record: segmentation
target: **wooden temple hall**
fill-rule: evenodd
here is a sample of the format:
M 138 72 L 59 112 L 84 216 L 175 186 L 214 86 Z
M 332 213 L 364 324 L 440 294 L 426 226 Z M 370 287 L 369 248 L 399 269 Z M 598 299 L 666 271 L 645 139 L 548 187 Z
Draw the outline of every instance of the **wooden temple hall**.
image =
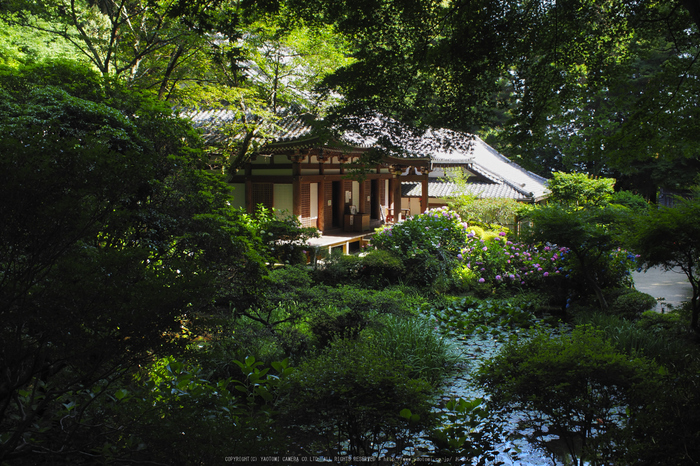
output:
M 281 130 L 258 150 L 230 180 L 234 193 L 234 204 L 252 213 L 259 204 L 274 209 L 280 215 L 291 214 L 298 218 L 303 226 L 317 228 L 323 236 L 315 241 L 325 247 L 343 246 L 347 253 L 351 243 L 359 243 L 363 236 L 385 223 L 392 223 L 406 217 L 408 211 L 401 206 L 401 181 L 421 182 L 424 186 L 421 202 L 424 211 L 428 205 L 428 179 L 429 157 L 385 157 L 377 165 L 365 166 L 361 177 L 353 176 L 361 157 L 374 148 L 369 144 L 354 144 L 347 141 L 323 140 L 317 135 L 311 123 L 300 117 L 292 117 L 279 122 Z M 205 141 L 215 147 L 221 126 L 233 118 L 233 113 L 225 110 L 191 112 L 185 115 L 202 130 Z
M 258 205 L 274 208 L 278 215 L 294 215 L 304 227 L 316 227 L 323 235 L 310 241 L 312 245 L 325 248 L 342 248 L 346 253 L 356 248 L 382 224 L 397 222 L 428 209 L 446 205 L 449 197 L 464 191 L 481 198 L 496 197 L 531 203 L 540 202 L 548 196 L 547 180 L 517 165 L 474 135 L 443 129 L 431 129 L 417 136 L 409 131 L 390 131 L 389 127 L 397 128 L 395 123 L 379 117 L 365 121 L 364 134 L 347 133 L 338 139 L 323 137 L 314 125 L 315 120 L 298 115 L 282 119 L 274 128 L 267 128 L 269 136 L 265 141 L 257 141 L 259 148 L 230 179 L 234 192 L 234 205 L 252 213 Z M 226 125 L 236 124 L 235 113 L 227 110 L 182 112 L 202 134 L 220 168 L 229 155 L 220 148 L 232 146 L 225 141 Z M 374 165 L 359 165 L 373 148 L 376 134 L 392 138 L 393 145 L 402 149 L 391 154 L 372 158 Z M 455 169 L 462 170 L 469 180 L 465 187 L 448 180 L 447 173 Z M 256 140 L 249 134 L 238 137 Z
M 365 172 L 360 180 L 351 178 L 352 163 L 357 163 L 362 153 L 362 148 L 345 149 L 309 147 L 294 148 L 292 144 L 281 147 L 268 147 L 269 153 L 259 155 L 245 165 L 245 173 L 232 177 L 231 181 L 238 191 L 245 192 L 245 208 L 251 212 L 258 203 L 279 210 L 287 210 L 299 219 L 304 227 L 315 227 L 323 233 L 339 230 L 359 232 L 373 229 L 385 222 L 400 218 L 401 210 L 401 179 L 424 180 L 426 184 L 424 203 L 427 207 L 427 174 L 404 174 L 409 168 L 391 161 L 370 167 L 364 167 Z M 420 173 L 427 170 L 423 167 L 416 167 Z

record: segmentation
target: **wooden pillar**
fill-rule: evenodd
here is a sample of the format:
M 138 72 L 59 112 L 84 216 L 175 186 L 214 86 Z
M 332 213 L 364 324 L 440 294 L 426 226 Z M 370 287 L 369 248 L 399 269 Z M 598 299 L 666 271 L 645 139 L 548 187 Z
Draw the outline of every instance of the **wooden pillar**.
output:
M 325 196 L 326 191 L 325 186 L 326 183 L 325 176 L 318 182 L 318 191 L 317 196 L 318 204 L 317 211 L 318 215 L 317 222 L 317 229 L 321 232 L 323 232 L 325 228 L 325 211 L 327 203 Z M 318 164 L 318 175 L 324 175 L 324 162 L 329 158 L 324 152 L 323 149 L 319 149 L 316 153 Z
M 291 157 L 292 165 L 293 201 L 293 210 L 292 214 L 298 219 L 301 220 L 302 213 L 301 184 L 301 171 L 300 162 L 303 156 L 296 154 Z
M 429 195 L 428 189 L 429 185 L 428 184 L 428 174 L 427 170 L 422 170 L 421 191 L 421 213 L 425 212 L 429 207 L 429 198 L 428 193 Z
M 400 220 L 401 210 L 401 177 L 403 170 L 400 166 L 395 166 L 393 170 L 394 174 L 394 178 L 392 180 L 393 185 L 392 186 L 393 198 L 394 196 L 393 203 L 394 207 L 393 211 L 394 221 L 397 222 Z
M 395 180 L 392 177 L 389 181 L 388 192 L 388 205 L 386 206 L 389 211 L 390 209 L 392 213 L 393 211 L 394 197 L 394 188 L 393 190 Z
M 318 216 L 317 221 L 317 229 L 323 233 L 325 226 L 325 208 L 326 204 L 325 193 L 325 176 L 323 180 L 322 178 L 317 185 L 318 192 L 317 196 L 318 204 L 317 212 Z

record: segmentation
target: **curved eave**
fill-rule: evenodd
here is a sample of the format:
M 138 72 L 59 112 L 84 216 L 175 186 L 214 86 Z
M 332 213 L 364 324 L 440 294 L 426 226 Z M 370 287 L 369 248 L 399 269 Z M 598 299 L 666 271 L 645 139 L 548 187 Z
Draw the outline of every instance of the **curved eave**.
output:
M 319 139 L 316 135 L 310 138 L 287 140 L 277 140 L 263 145 L 257 152 L 262 154 L 269 153 L 280 153 L 312 148 L 319 145 Z
M 277 141 L 268 143 L 261 147 L 257 152 L 262 155 L 269 154 L 273 154 L 293 153 L 301 150 L 320 149 L 326 153 L 356 155 L 371 151 L 374 148 L 368 147 L 360 147 L 343 144 L 324 143 L 320 137 L 316 136 L 295 140 Z
M 393 165 L 416 166 L 424 166 L 429 167 L 431 163 L 431 159 L 428 157 L 414 157 L 408 158 L 392 156 L 385 157 L 385 163 Z

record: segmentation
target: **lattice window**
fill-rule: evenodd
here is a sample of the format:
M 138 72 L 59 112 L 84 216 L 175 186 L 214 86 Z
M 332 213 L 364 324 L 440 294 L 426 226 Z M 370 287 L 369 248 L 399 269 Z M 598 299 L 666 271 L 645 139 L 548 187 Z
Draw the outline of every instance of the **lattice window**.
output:
M 302 218 L 309 218 L 311 215 L 310 196 L 311 198 L 310 189 L 310 184 L 306 183 L 301 185 L 301 214 Z
M 268 209 L 272 209 L 274 205 L 273 200 L 273 191 L 274 187 L 273 183 L 252 183 L 252 198 L 254 209 L 257 209 L 258 204 L 261 204 Z

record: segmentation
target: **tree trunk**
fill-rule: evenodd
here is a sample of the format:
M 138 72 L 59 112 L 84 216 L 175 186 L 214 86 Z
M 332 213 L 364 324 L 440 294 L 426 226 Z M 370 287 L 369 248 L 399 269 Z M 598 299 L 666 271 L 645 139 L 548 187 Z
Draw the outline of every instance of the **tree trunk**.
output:
M 178 61 L 184 50 L 185 49 L 180 44 L 173 52 L 162 80 L 158 95 L 159 100 L 164 100 L 164 96 L 166 92 L 167 86 L 173 71 Z
M 585 257 L 581 254 L 574 252 L 579 260 L 581 266 L 582 272 L 586 281 L 592 288 L 598 300 L 601 310 L 605 311 L 608 310 L 608 304 L 605 298 L 602 290 L 597 282 L 596 278 L 591 274 L 589 266 L 585 263 Z

